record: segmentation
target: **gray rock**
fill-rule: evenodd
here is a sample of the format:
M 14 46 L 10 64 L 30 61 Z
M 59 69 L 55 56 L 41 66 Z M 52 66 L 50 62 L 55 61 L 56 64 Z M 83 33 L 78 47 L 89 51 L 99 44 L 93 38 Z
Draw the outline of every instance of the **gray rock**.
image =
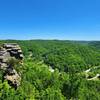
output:
M 22 51 L 19 45 L 15 43 L 7 43 L 3 44 L 3 45 L 0 49 L 0 69 L 4 70 L 5 72 L 4 80 L 5 79 L 6 81 L 7 79 L 9 83 L 10 82 L 13 86 L 18 87 L 20 84 L 21 78 L 19 74 L 17 72 L 13 67 L 14 66 L 8 66 L 8 63 L 9 59 L 13 58 L 21 60 L 24 58 Z

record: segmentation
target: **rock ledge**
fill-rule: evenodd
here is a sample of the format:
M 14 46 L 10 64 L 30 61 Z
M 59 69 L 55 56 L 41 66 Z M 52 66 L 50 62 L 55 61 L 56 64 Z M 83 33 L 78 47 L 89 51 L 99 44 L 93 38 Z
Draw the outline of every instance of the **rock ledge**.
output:
M 22 51 L 19 45 L 15 43 L 4 43 L 0 48 L 0 69 L 5 71 L 4 75 L 4 79 L 8 81 L 8 83 L 16 88 L 20 85 L 21 77 L 20 76 L 14 68 L 12 67 L 15 67 L 11 65 L 7 62 L 11 59 L 15 59 L 19 61 L 22 61 L 24 56 L 23 55 Z

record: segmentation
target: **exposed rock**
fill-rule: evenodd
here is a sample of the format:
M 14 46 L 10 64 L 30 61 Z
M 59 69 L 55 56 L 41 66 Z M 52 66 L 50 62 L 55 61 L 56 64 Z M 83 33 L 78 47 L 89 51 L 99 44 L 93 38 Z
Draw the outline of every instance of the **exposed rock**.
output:
M 8 66 L 7 67 L 7 63 L 1 63 L 0 61 L 0 69 L 6 70 Z
M 6 69 L 7 67 L 7 62 L 10 57 L 11 57 L 9 52 L 6 52 L 8 51 L 4 48 L 1 48 L 0 51 L 0 68 L 2 69 Z
M 5 80 L 9 80 L 7 81 L 11 84 L 9 85 L 13 85 L 15 88 L 19 86 L 20 84 L 21 78 L 15 69 L 10 69 L 10 67 L 7 71 L 5 76 L 4 77 Z
M 8 80 L 9 84 L 15 87 L 16 88 L 20 85 L 21 77 L 20 76 L 14 68 L 13 67 L 15 66 L 9 66 L 8 61 L 9 59 L 14 58 L 20 60 L 22 62 L 23 57 L 24 57 L 21 49 L 19 45 L 15 43 L 7 43 L 3 44 L 3 45 L 0 49 L 0 69 L 3 69 L 5 71 L 4 78 L 6 80 Z
M 17 58 L 15 59 L 19 59 L 22 60 L 23 58 L 23 54 L 21 48 L 19 47 L 20 46 L 15 43 L 8 43 L 10 44 L 6 43 L 3 45 L 3 49 L 4 47 L 7 51 L 8 52 L 9 52 L 11 56 Z

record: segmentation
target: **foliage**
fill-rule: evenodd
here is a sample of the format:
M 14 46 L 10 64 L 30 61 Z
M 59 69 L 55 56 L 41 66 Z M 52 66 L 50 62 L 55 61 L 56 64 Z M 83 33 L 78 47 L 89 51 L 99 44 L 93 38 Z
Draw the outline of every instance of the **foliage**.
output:
M 10 42 L 14 42 L 18 43 L 21 47 L 23 51 L 25 57 L 23 63 L 24 64 L 20 64 L 16 61 L 14 59 L 9 61 L 9 64 L 13 66 L 16 65 L 15 67 L 17 70 L 21 75 L 21 85 L 15 90 L 13 87 L 9 86 L 8 82 L 3 80 L 3 72 L 4 71 L 0 70 L 0 100 L 99 100 L 100 96 L 100 80 L 87 80 L 86 76 L 85 75 L 87 74 L 93 77 L 97 74 L 100 73 L 100 69 L 93 69 L 93 71 L 86 73 L 85 70 L 91 68 L 93 68 L 97 66 L 100 66 L 100 51 L 99 46 L 95 46 L 99 44 L 100 45 L 99 43 L 95 43 L 95 45 L 94 44 L 94 42 L 90 43 L 90 42 L 87 43 L 71 41 L 62 41 L 52 40 L 54 41 L 46 40 L 47 41 L 38 40 L 22 41 L 8 40 L 6 41 L 0 41 L 0 44 L 5 42 L 9 43 Z M 51 71 L 50 68 L 53 68 L 54 72 Z M 30 55 L 31 52 L 31 57 Z

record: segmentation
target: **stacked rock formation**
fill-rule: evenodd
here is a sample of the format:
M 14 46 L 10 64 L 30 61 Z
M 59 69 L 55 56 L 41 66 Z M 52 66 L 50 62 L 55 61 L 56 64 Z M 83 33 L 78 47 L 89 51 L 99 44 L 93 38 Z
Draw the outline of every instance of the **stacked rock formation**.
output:
M 0 69 L 6 70 L 7 66 L 8 68 L 7 64 L 7 60 L 10 59 L 10 53 L 8 52 L 7 51 L 5 48 L 1 47 L 0 50 Z
M 19 74 L 17 72 L 13 67 L 14 66 L 9 66 L 8 61 L 10 59 L 14 58 L 15 59 L 19 59 L 17 60 L 22 61 L 23 57 L 23 54 L 21 49 L 19 45 L 15 43 L 7 43 L 3 44 L 3 45 L 0 49 L 0 69 L 3 69 L 5 72 L 4 78 L 6 81 L 7 79 L 9 83 L 16 88 L 17 87 L 20 85 L 21 78 Z
M 20 46 L 15 43 L 9 43 L 11 44 L 6 43 L 3 45 L 3 49 L 4 47 L 7 51 L 7 53 L 8 51 L 13 58 L 13 56 L 17 59 L 18 59 L 22 60 L 23 58 L 22 50 L 21 50 Z

